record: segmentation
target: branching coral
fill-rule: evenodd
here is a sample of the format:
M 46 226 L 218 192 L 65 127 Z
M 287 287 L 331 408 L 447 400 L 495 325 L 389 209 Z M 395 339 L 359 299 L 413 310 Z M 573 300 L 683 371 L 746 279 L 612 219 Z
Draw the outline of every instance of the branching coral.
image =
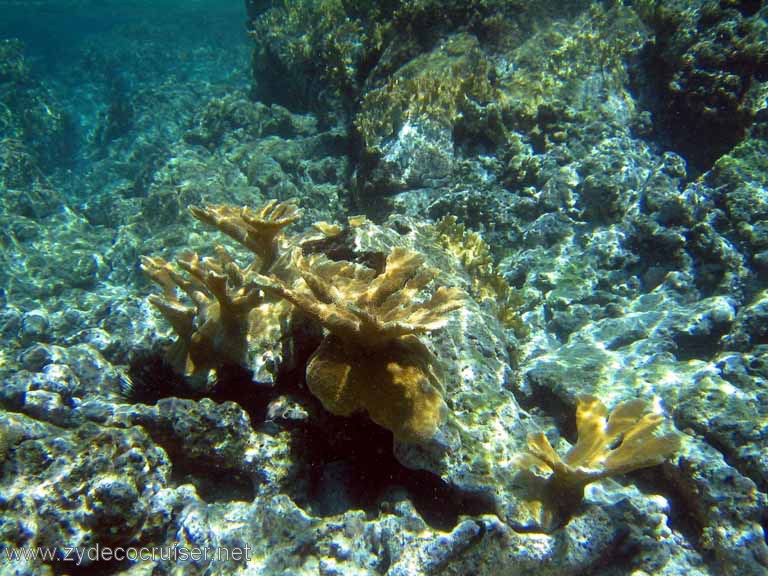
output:
M 251 277 L 270 268 L 277 258 L 279 236 L 283 229 L 301 216 L 298 209 L 293 202 L 279 203 L 273 200 L 256 210 L 225 206 L 193 207 L 189 210 L 197 218 L 218 228 L 254 252 L 258 259 L 242 269 L 222 246 L 216 246 L 216 257 L 201 258 L 195 253 L 186 254 L 173 265 L 160 258 L 141 257 L 141 270 L 162 288 L 163 296 L 152 295 L 149 300 L 169 322 L 179 337 L 169 352 L 169 360 L 177 371 L 195 380 L 206 378 L 224 365 L 245 365 L 249 341 L 260 332 L 268 334 L 281 309 L 264 302 L 260 290 L 250 283 Z M 179 289 L 192 303 L 187 305 L 179 298 Z
M 294 252 L 294 265 L 310 291 L 289 288 L 277 279 L 262 281 L 261 286 L 287 300 L 317 320 L 346 343 L 378 348 L 406 335 L 422 333 L 442 327 L 447 321 L 446 314 L 461 306 L 460 290 L 454 288 L 438 287 L 424 303 L 415 299 L 434 279 L 434 271 L 425 267 L 423 255 L 396 247 L 387 259 L 385 270 L 379 275 L 372 269 L 345 261 L 332 261 L 323 256 L 304 258 L 299 251 Z
M 169 321 L 179 337 L 170 353 L 173 365 L 187 376 L 209 376 L 224 364 L 244 365 L 250 341 L 262 328 L 264 306 L 294 306 L 327 329 L 328 334 L 310 360 L 306 373 L 308 386 L 330 412 L 341 416 L 363 411 L 402 441 L 417 442 L 431 439 L 447 410 L 442 395 L 436 360 L 418 335 L 444 326 L 448 314 L 460 307 L 463 301 L 460 289 L 434 286 L 435 271 L 425 266 L 424 256 L 398 247 L 389 254 L 382 272 L 346 261 L 333 261 L 324 256 L 304 257 L 297 247 L 289 259 L 278 257 L 282 230 L 301 216 L 295 204 L 271 202 L 256 210 L 219 206 L 189 209 L 197 219 L 215 226 L 253 252 L 258 258 L 242 269 L 223 247 L 217 247 L 217 257 L 200 259 L 195 253 L 179 259 L 177 268 L 160 258 L 142 257 L 142 270 L 163 289 L 163 296 L 150 296 L 150 301 Z M 340 231 L 325 224 L 319 229 L 335 235 Z M 191 305 L 181 301 L 179 291 L 190 299 Z M 270 302 L 265 294 L 279 297 L 277 302 Z
M 391 252 L 381 275 L 369 268 L 348 262 L 334 262 L 322 256 L 303 258 L 297 250 L 294 254 L 294 266 L 303 280 L 290 287 L 278 279 L 263 277 L 255 281 L 260 287 L 285 299 L 322 324 L 329 332 L 307 366 L 307 382 L 310 389 L 330 412 L 339 415 L 347 415 L 365 410 L 375 422 L 391 430 L 398 440 L 410 442 L 426 441 L 433 436 L 446 410 L 442 397 L 434 357 L 416 335 L 439 328 L 447 322 L 447 314 L 462 306 L 461 292 L 454 288 L 438 287 L 425 295 L 434 278 L 434 271 L 426 268 L 421 255 L 398 247 Z
M 650 412 L 647 403 L 641 400 L 632 400 L 619 403 L 611 413 L 600 400 L 591 396 L 581 396 L 578 400 L 576 416 L 578 440 L 562 459 L 556 452 L 542 432 L 534 433 L 528 436 L 529 463 L 551 470 L 543 489 L 540 502 L 543 506 L 542 527 L 551 530 L 558 527 L 568 519 L 583 498 L 584 488 L 589 484 L 600 479 L 660 464 L 680 449 L 680 436 L 674 432 L 656 436 L 655 431 L 665 421 L 661 415 Z
M 260 271 L 264 272 L 270 268 L 276 259 L 278 252 L 278 238 L 285 227 L 298 220 L 301 216 L 301 212 L 296 204 L 291 201 L 277 203 L 277 200 L 272 200 L 256 210 L 246 207 L 238 208 L 226 205 L 210 206 L 204 208 L 190 207 L 191 214 L 199 220 L 214 226 L 237 241 L 257 255 L 261 261 Z
M 248 318 L 249 312 L 260 303 L 261 296 L 258 290 L 247 286 L 243 280 L 248 274 L 248 270 L 241 270 L 222 247 L 218 247 L 218 258 L 199 258 L 197 254 L 188 254 L 177 261 L 179 267 L 188 273 L 185 277 L 175 266 L 160 258 L 142 257 L 141 268 L 146 275 L 162 287 L 164 296 L 151 295 L 149 300 L 171 324 L 179 337 L 169 356 L 172 364 L 177 370 L 191 377 L 205 376 L 212 370 L 223 365 L 244 363 L 247 348 Z M 186 305 L 178 297 L 177 288 L 187 295 L 194 305 Z

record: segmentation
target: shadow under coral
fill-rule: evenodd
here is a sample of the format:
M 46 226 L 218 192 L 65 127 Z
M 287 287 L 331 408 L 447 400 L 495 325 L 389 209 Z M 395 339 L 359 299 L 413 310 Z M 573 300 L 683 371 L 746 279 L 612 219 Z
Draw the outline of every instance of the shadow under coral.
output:
M 279 397 L 287 396 L 307 408 L 309 413 L 317 416 L 301 421 L 286 421 L 276 424 L 291 431 L 291 449 L 297 472 L 294 481 L 283 489 L 302 508 L 312 515 L 326 517 L 352 510 L 363 510 L 370 519 L 389 511 L 400 501 L 409 500 L 427 524 L 436 529 L 450 530 L 457 524 L 460 516 L 495 513 L 495 506 L 489 497 L 465 492 L 453 487 L 431 472 L 408 469 L 398 462 L 393 453 L 393 433 L 373 423 L 365 414 L 342 417 L 328 413 L 303 384 L 304 362 L 299 362 L 296 370 L 281 374 L 277 387 L 254 387 L 249 372 L 236 366 L 220 371 L 216 386 L 206 393 L 191 393 L 181 377 L 174 374 L 161 355 L 147 352 L 136 356 L 129 371 L 134 386 L 127 393 L 128 401 L 153 404 L 163 397 L 177 396 L 196 399 L 208 397 L 217 402 L 234 401 L 248 413 L 254 429 L 266 429 L 269 404 Z M 222 484 L 208 470 L 188 464 L 179 453 L 169 453 L 173 466 L 173 477 L 194 484 L 202 498 L 208 502 L 247 501 L 253 497 L 253 491 L 242 481 L 230 477 Z

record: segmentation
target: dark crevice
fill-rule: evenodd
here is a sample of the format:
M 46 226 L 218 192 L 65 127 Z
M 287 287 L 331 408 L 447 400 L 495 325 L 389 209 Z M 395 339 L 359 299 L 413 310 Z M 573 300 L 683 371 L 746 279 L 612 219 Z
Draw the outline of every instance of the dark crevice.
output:
M 218 371 L 218 377 L 215 385 L 207 396 L 218 403 L 230 401 L 235 402 L 248 413 L 252 426 L 256 428 L 265 421 L 270 403 L 283 392 L 278 388 L 267 384 L 259 385 L 253 381 L 251 372 L 239 366 L 225 366 Z
M 707 360 L 711 359 L 719 353 L 721 348 L 720 344 L 721 338 L 729 332 L 730 327 L 730 323 L 722 323 L 719 325 L 713 326 L 711 330 L 699 334 L 686 332 L 682 332 L 674 335 L 673 339 L 677 347 L 675 351 L 675 355 L 678 360 L 683 361 L 695 359 L 700 359 Z
M 490 496 L 465 492 L 443 481 L 439 476 L 427 471 L 410 470 L 397 461 L 393 453 L 392 433 L 376 425 L 362 414 L 347 418 L 324 414 L 322 422 L 310 422 L 295 431 L 293 447 L 294 456 L 301 480 L 288 488 L 288 493 L 298 505 L 317 516 L 331 516 L 355 509 L 363 509 L 370 519 L 392 510 L 398 501 L 410 500 L 425 521 L 434 529 L 449 530 L 456 526 L 461 515 L 495 514 L 495 506 Z
M 233 470 L 220 469 L 191 462 L 181 457 L 176 457 L 171 459 L 173 464 L 171 480 L 175 485 L 190 484 L 194 485 L 198 495 L 205 503 L 231 502 L 235 501 L 250 502 L 256 497 L 252 479 Z
M 762 0 L 740 0 L 739 2 L 731 3 L 729 4 L 731 5 L 740 12 L 742 16 L 747 17 L 755 16 L 762 6 Z
M 597 574 L 608 574 L 616 572 L 618 568 L 619 573 L 626 573 L 630 572 L 629 568 L 637 564 L 636 558 L 643 552 L 640 544 L 631 538 L 629 529 L 625 528 L 621 528 L 616 535 L 616 537 L 598 560 L 586 568 L 586 570 L 580 573 L 584 576 L 591 576 Z
M 575 413 L 574 406 L 565 401 L 549 387 L 542 383 L 537 382 L 534 378 L 529 378 L 530 393 L 527 394 L 517 389 L 511 390 L 520 407 L 527 412 L 540 413 L 551 419 L 561 435 L 573 443 L 576 439 L 577 435 Z
M 216 385 L 208 392 L 196 391 L 180 376 L 175 373 L 162 354 L 149 351 L 141 351 L 133 354 L 128 371 L 130 381 L 125 381 L 122 391 L 127 401 L 149 405 L 154 405 L 162 398 L 174 397 L 198 400 L 206 396 L 219 403 L 233 401 L 239 404 L 255 420 L 264 421 L 268 404 L 275 395 L 273 388 L 262 386 L 263 394 L 255 394 L 250 372 L 238 366 L 226 366 L 219 368 Z M 205 465 L 199 461 L 191 461 L 185 454 L 177 438 L 153 435 L 153 441 L 165 450 L 172 464 L 171 480 L 175 485 L 192 484 L 203 501 L 209 503 L 253 500 L 255 493 L 252 479 L 241 474 L 237 470 Z
M 210 390 L 198 390 L 192 386 L 170 366 L 162 352 L 144 350 L 133 353 L 127 371 L 129 378 L 123 382 L 122 393 L 126 402 L 154 405 L 161 399 L 173 397 L 197 400 L 207 397 L 218 403 L 233 401 L 242 407 L 249 415 L 253 424 L 263 422 L 270 402 L 279 394 L 274 387 L 267 385 L 254 385 L 251 372 L 237 365 L 222 366 L 218 369 L 217 380 Z

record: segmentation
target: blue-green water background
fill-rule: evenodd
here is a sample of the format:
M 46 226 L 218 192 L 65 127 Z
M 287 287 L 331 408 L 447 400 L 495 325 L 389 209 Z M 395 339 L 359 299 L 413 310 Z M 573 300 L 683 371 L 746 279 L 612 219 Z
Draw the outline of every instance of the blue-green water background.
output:
M 50 155 L 47 167 L 58 191 L 77 201 L 102 193 L 107 182 L 93 179 L 94 170 L 112 171 L 114 162 L 126 162 L 140 138 L 144 151 L 150 148 L 159 161 L 166 146 L 191 124 L 195 108 L 189 104 L 248 87 L 250 42 L 246 32 L 245 9 L 242 2 L 232 0 L 225 2 L 132 1 L 128 2 L 13 2 L 0 4 L 0 39 L 17 39 L 22 42 L 31 82 L 38 82 L 63 114 L 64 129 L 56 136 L 58 153 Z M 116 103 L 130 108 L 130 119 L 105 141 L 99 135 L 105 116 Z M 114 144 L 118 136 L 122 139 L 119 147 Z

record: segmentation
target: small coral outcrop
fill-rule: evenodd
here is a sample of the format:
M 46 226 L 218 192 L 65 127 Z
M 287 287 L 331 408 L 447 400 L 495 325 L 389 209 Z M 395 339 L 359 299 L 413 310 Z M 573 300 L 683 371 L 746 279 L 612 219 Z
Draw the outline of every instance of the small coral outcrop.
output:
M 218 370 L 225 366 L 247 366 L 248 344 L 257 338 L 279 339 L 280 316 L 286 313 L 285 306 L 263 301 L 261 290 L 250 282 L 256 274 L 270 270 L 278 257 L 280 236 L 283 229 L 301 216 L 295 203 L 272 200 L 258 209 L 238 208 L 227 206 L 191 207 L 190 211 L 197 219 L 215 226 L 253 252 L 257 258 L 245 267 L 240 267 L 223 246 L 216 246 L 216 257 L 201 258 L 195 253 L 184 254 L 174 265 L 158 257 L 141 257 L 141 270 L 162 288 L 163 296 L 153 295 L 148 299 L 170 323 L 179 338 L 168 351 L 168 359 L 175 370 L 194 381 L 204 381 L 215 377 Z
M 310 360 L 306 373 L 308 387 L 330 412 L 341 416 L 364 411 L 378 424 L 392 431 L 396 439 L 406 442 L 424 442 L 434 435 L 446 411 L 434 356 L 416 335 L 444 326 L 448 313 L 462 306 L 461 290 L 441 286 L 431 289 L 436 272 L 424 266 L 423 255 L 396 247 L 388 257 L 383 271 L 379 274 L 371 268 L 345 261 L 332 261 L 324 256 L 303 257 L 297 249 L 293 256 L 293 264 L 301 279 L 291 286 L 276 278 L 261 277 L 257 282 L 261 288 L 290 302 L 327 329 L 328 334 Z
M 381 271 L 347 261 L 334 261 L 323 255 L 304 256 L 300 247 L 288 253 L 281 231 L 300 217 L 299 207 L 292 203 L 272 201 L 257 209 L 216 206 L 189 209 L 194 217 L 223 231 L 257 256 L 244 268 L 221 246 L 216 247 L 216 257 L 201 258 L 193 253 L 181 257 L 175 266 L 160 258 L 143 257 L 141 266 L 146 275 L 162 288 L 163 296 L 151 295 L 150 301 L 170 323 L 179 337 L 168 353 L 173 368 L 189 378 L 208 381 L 224 366 L 246 366 L 255 339 L 281 341 L 280 325 L 285 321 L 291 305 L 327 329 L 327 334 L 310 359 L 306 371 L 308 387 L 330 413 L 344 416 L 365 411 L 374 422 L 392 431 L 396 439 L 406 442 L 423 442 L 432 438 L 446 413 L 437 360 L 418 336 L 446 325 L 449 313 L 463 305 L 463 292 L 457 288 L 434 285 L 436 272 L 425 265 L 424 255 L 399 247 L 391 250 Z M 339 235 L 341 228 L 321 223 L 317 228 L 326 238 Z M 350 219 L 350 226 L 355 226 L 359 219 Z
M 595 397 L 585 395 L 578 398 L 576 417 L 578 441 L 562 458 L 555 450 L 542 432 L 533 433 L 528 436 L 528 454 L 526 464 L 550 471 L 540 496 L 542 528 L 548 531 L 554 530 L 565 523 L 582 500 L 586 485 L 601 479 L 660 464 L 680 449 L 681 437 L 678 433 L 655 434 L 656 429 L 665 421 L 661 415 L 651 412 L 647 403 L 638 399 L 621 402 L 610 413 L 604 404 Z

